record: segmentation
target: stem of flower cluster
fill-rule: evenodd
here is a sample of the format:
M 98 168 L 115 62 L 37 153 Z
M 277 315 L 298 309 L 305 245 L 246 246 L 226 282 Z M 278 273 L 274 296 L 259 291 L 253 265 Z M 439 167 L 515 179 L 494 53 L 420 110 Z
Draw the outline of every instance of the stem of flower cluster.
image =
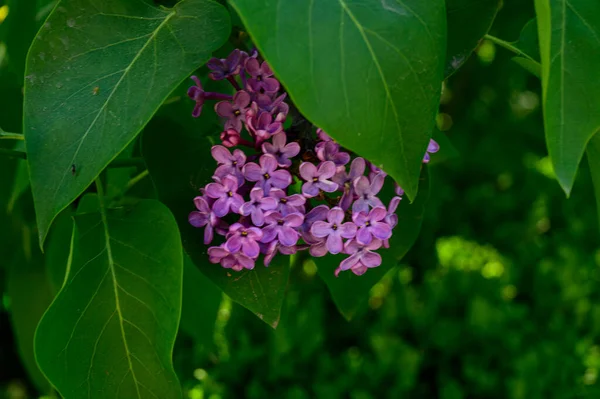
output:
M 238 83 L 233 76 L 228 76 L 227 79 L 232 85 L 236 91 L 240 91 L 241 89 L 241 88 Z
M 225 100 L 229 101 L 233 100 L 233 96 L 221 93 L 213 92 L 205 92 L 204 94 L 204 98 L 208 100 Z

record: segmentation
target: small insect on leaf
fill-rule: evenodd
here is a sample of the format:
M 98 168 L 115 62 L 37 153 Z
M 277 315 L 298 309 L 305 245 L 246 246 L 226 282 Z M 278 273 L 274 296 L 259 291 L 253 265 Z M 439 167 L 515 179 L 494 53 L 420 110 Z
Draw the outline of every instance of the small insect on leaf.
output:
M 100 89 L 97 85 L 96 87 L 94 87 L 93 91 L 93 95 L 98 95 Z
M 76 174 L 76 166 L 77 165 L 73 164 L 71 166 L 71 172 L 74 177 Z

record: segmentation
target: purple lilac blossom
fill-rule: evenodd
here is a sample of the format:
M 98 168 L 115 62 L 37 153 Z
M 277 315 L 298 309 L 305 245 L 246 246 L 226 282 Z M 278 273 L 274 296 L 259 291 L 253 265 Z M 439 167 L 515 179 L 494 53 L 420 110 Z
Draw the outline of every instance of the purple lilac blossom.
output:
M 287 195 L 283 190 L 279 189 L 271 189 L 269 195 L 277 201 L 277 209 L 281 214 L 286 215 L 292 213 L 304 213 L 305 209 L 304 205 L 306 202 L 306 198 L 299 194 Z
M 279 89 L 279 84 L 278 80 L 272 77 L 273 73 L 267 62 L 260 63 L 256 58 L 247 58 L 245 66 L 247 73 L 252 77 L 247 80 L 247 86 L 251 91 L 259 93 L 276 93 Z
M 224 247 L 232 253 L 235 253 L 241 251 L 245 255 L 256 260 L 260 252 L 259 244 L 257 243 L 263 238 L 263 233 L 258 227 L 246 227 L 240 223 L 236 223 L 230 226 L 227 236 L 227 240 Z
M 293 246 L 298 242 L 299 235 L 296 229 L 302 224 L 304 217 L 301 213 L 294 213 L 284 216 L 280 212 L 272 211 L 267 213 L 265 219 L 267 225 L 263 230 L 263 237 L 262 242 L 269 242 L 277 238 L 280 243 L 285 246 Z
M 225 129 L 233 129 L 239 132 L 242 128 L 242 123 L 245 119 L 246 112 L 250 104 L 251 99 L 249 94 L 243 90 L 236 93 L 233 98 L 233 102 L 225 101 L 218 102 L 215 106 L 216 113 L 220 116 L 227 119 L 225 125 Z
M 335 275 L 338 276 L 340 271 L 351 270 L 356 275 L 362 275 L 370 268 L 376 267 L 381 265 L 382 259 L 378 253 L 372 251 L 380 248 L 382 244 L 380 240 L 374 239 L 369 244 L 364 245 L 355 240 L 348 241 L 345 245 L 344 250 L 346 254 L 350 254 L 351 256 L 343 260 L 340 265 L 335 271 Z
M 336 167 L 334 163 L 330 161 L 326 161 L 321 163 L 318 168 L 311 163 L 303 162 L 300 166 L 299 170 L 301 177 L 307 182 L 302 185 L 302 192 L 304 196 L 309 198 L 318 195 L 320 190 L 331 193 L 337 190 L 338 185 L 330 180 L 336 172 Z
M 355 193 L 359 198 L 353 203 L 352 210 L 354 212 L 368 212 L 370 207 L 383 206 L 383 204 L 377 195 L 383 186 L 384 181 L 384 177 L 381 173 L 373 177 L 373 179 L 369 179 L 365 176 L 361 176 L 354 180 L 354 187 Z
M 348 210 L 354 199 L 355 192 L 353 183 L 355 179 L 364 175 L 365 167 L 365 162 L 363 158 L 358 157 L 353 160 L 351 164 L 349 174 L 344 167 L 336 173 L 331 180 L 338 184 L 338 190 L 344 191 L 340 201 L 340 207 L 344 210 Z
M 332 141 L 323 143 L 324 145 L 317 148 L 316 153 L 318 158 L 322 161 L 332 161 L 336 166 L 339 170 L 343 170 L 343 166 L 347 164 L 350 160 L 350 155 L 345 152 L 341 152 L 339 144 Z
M 363 212 L 354 213 L 352 217 L 354 222 L 358 228 L 356 235 L 356 240 L 361 244 L 367 245 L 375 238 L 382 240 L 389 239 L 392 233 L 390 225 L 383 221 L 387 215 L 386 208 L 378 206 L 372 209 L 369 213 Z
M 238 182 L 236 177 L 229 175 L 227 175 L 218 182 L 211 183 L 206 186 L 206 195 L 216 200 L 212 207 L 214 214 L 218 217 L 225 216 L 231 210 L 237 214 L 244 201 L 241 195 L 237 193 L 238 186 Z
M 349 255 L 335 271 L 336 277 L 342 270 L 350 270 L 357 275 L 365 273 L 367 269 L 381 265 L 381 256 L 374 251 L 383 246 L 388 247 L 392 230 L 398 223 L 397 208 L 404 191 L 394 182 L 397 196 L 390 201 L 387 209 L 378 197 L 386 176 L 385 172 L 363 158 L 357 157 L 352 161 L 350 154 L 321 129 L 317 128 L 317 141 L 314 148 L 302 148 L 300 144 L 309 143 L 296 133 L 290 136 L 282 129 L 290 108 L 284 101 L 287 97 L 267 63 L 261 62 L 257 50 L 249 54 L 237 49 L 225 59 L 211 59 L 208 64 L 211 78 L 217 80 L 227 79 L 235 90 L 235 95 L 205 92 L 199 79 L 192 76 L 195 84 L 187 93 L 196 102 L 192 116 L 199 115 L 206 100 L 223 100 L 215 105 L 215 112 L 224 119 L 220 136 L 222 145 L 212 147 L 211 152 L 218 165 L 213 176 L 214 182 L 200 189 L 201 196 L 194 198 L 196 209 L 189 214 L 189 224 L 204 229 L 204 242 L 208 245 L 218 234 L 222 244 L 208 248 L 209 261 L 233 270 L 253 269 L 259 254 L 263 254 L 266 267 L 277 254 L 289 255 L 306 249 L 315 257 L 343 252 Z M 423 162 L 428 163 L 431 153 L 438 151 L 439 145 L 431 139 Z M 304 180 L 300 194 L 295 194 L 292 186 L 293 175 Z M 247 163 L 246 155 L 241 149 L 227 150 L 238 145 L 252 148 L 251 162 Z M 303 161 L 297 170 L 292 160 L 300 156 Z M 238 214 L 231 227 L 222 217 L 231 218 Z M 323 195 L 338 190 L 342 195 Z M 321 205 L 316 201 L 325 201 L 332 207 Z M 243 139 L 246 130 L 251 140 Z M 351 217 L 352 221 L 344 222 L 345 217 Z
M 277 209 L 278 203 L 276 199 L 272 197 L 265 197 L 264 192 L 262 188 L 253 188 L 250 193 L 250 201 L 243 204 L 240 209 L 240 213 L 245 216 L 250 215 L 253 224 L 260 227 L 264 225 L 264 211 L 269 211 Z
M 293 142 L 286 144 L 286 134 L 282 132 L 273 136 L 272 143 L 266 142 L 262 144 L 262 149 L 263 153 L 273 155 L 277 160 L 279 167 L 289 167 L 292 163 L 291 158 L 299 154 L 300 150 L 300 144 Z
M 318 238 L 327 238 L 326 246 L 328 251 L 333 254 L 337 254 L 343 251 L 343 245 L 342 238 L 351 239 L 357 234 L 357 227 L 354 223 L 350 222 L 343 223 L 344 217 L 344 212 L 340 207 L 335 207 L 328 211 L 327 222 L 323 221 L 317 221 L 312 225 L 311 230 L 312 235 Z
M 260 166 L 255 163 L 248 163 L 243 168 L 244 177 L 248 180 L 257 183 L 257 186 L 262 188 L 266 193 L 273 187 L 280 188 L 286 188 L 291 184 L 292 180 L 291 176 L 289 172 L 281 169 L 277 170 L 277 161 L 275 157 L 269 154 L 264 154 L 259 159 Z

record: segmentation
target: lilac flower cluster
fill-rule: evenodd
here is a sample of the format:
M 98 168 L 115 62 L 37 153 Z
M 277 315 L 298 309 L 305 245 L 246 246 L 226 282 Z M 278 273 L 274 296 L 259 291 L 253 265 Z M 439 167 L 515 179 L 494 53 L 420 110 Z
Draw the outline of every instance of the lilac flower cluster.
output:
M 201 194 L 194 199 L 196 210 L 190 213 L 189 221 L 194 227 L 204 227 L 204 244 L 212 244 L 216 234 L 223 237 L 220 245 L 209 247 L 208 254 L 211 262 L 233 270 L 253 269 L 260 255 L 264 255 L 264 263 L 267 267 L 277 253 L 289 255 L 305 249 L 315 258 L 328 254 L 348 254 L 335 271 L 336 276 L 342 271 L 350 270 L 358 276 L 381 264 L 382 258 L 376 251 L 382 247 L 389 247 L 389 240 L 398 221 L 396 210 L 404 192 L 396 185 L 396 194 L 386 207 L 378 196 L 384 184 L 386 173 L 359 156 L 354 158 L 319 128 L 311 145 L 300 146 L 302 141 L 285 132 L 283 127 L 290 109 L 284 101 L 286 97 L 267 62 L 261 62 L 256 52 L 249 54 L 236 49 L 225 59 L 211 59 L 208 64 L 211 80 L 229 80 L 235 91 L 234 95 L 205 92 L 198 78 L 192 77 L 196 84 L 188 90 L 188 96 L 196 102 L 192 116 L 198 117 L 206 100 L 220 100 L 213 108 L 224 121 L 224 129 L 220 137 L 223 144 L 212 146 L 211 153 L 218 165 L 213 176 L 213 181 L 200 190 Z M 429 162 L 429 154 L 437 151 L 439 147 L 432 139 L 423 162 Z M 294 192 L 294 181 L 301 182 L 301 187 Z M 248 155 L 243 151 L 236 146 L 249 147 Z M 315 154 L 313 158 L 300 156 L 305 154 Z

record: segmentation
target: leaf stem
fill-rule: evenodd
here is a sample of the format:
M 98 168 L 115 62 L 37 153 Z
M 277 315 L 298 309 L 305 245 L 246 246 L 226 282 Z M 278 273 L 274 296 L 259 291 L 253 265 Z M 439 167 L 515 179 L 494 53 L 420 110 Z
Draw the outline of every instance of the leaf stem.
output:
M 149 171 L 147 170 L 142 171 L 142 172 L 130 179 L 124 191 L 126 192 L 139 182 L 149 175 Z
M 516 47 L 514 46 L 509 42 L 503 40 L 491 35 L 487 34 L 484 37 L 484 38 L 516 54 L 517 55 L 521 56 L 539 64 L 539 63 L 530 56 Z
M 0 130 L 0 139 L 8 139 L 19 140 L 23 141 L 24 139 L 24 134 L 6 132 L 1 129 Z
M 25 152 L 14 150 L 2 148 L 0 148 L 0 155 L 2 155 L 13 158 L 23 159 L 27 159 L 27 155 Z

